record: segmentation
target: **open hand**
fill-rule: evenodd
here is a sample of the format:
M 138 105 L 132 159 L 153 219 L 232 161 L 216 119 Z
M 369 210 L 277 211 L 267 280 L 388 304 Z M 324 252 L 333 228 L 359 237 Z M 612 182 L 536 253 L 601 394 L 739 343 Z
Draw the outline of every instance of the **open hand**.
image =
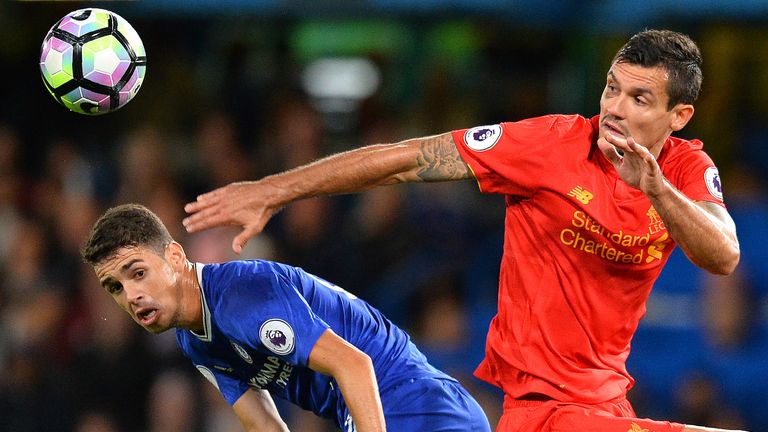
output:
M 603 139 L 613 147 L 614 151 L 604 152 L 614 166 L 622 180 L 631 186 L 640 190 L 648 196 L 657 195 L 663 188 L 663 175 L 654 155 L 645 147 L 636 142 L 631 136 L 623 138 L 607 133 Z
M 247 241 L 261 232 L 268 221 L 277 210 L 268 206 L 267 199 L 270 195 L 267 187 L 258 182 L 236 182 L 198 196 L 196 201 L 186 204 L 184 209 L 189 215 L 182 222 L 187 232 L 192 233 L 220 226 L 242 226 L 242 231 L 233 239 L 232 248 L 235 253 L 240 254 Z

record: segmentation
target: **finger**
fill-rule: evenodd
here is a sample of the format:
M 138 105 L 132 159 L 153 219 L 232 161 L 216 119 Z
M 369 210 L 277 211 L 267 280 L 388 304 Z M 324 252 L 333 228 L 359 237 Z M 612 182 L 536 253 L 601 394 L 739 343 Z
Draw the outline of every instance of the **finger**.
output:
M 660 168 L 658 163 L 656 159 L 652 153 L 648 150 L 644 148 L 645 153 L 644 156 L 644 162 L 649 171 L 655 175 L 660 172 Z
M 632 148 L 628 144 L 627 139 L 618 137 L 611 134 L 605 134 L 605 140 L 612 145 L 625 152 L 633 152 Z
M 627 144 L 629 148 L 633 151 L 638 153 L 643 154 L 647 153 L 647 149 L 643 146 L 636 142 L 633 137 L 629 136 L 627 139 Z
M 609 151 L 605 152 L 604 153 L 609 160 L 614 166 L 618 166 L 622 161 L 622 157 L 615 146 L 612 146 Z
M 182 224 L 189 233 L 200 231 L 227 223 L 226 218 L 215 208 L 206 208 L 183 219 Z
M 184 207 L 184 211 L 187 213 L 194 213 L 198 211 L 202 208 L 203 208 L 204 204 L 198 201 L 194 201 L 192 202 L 186 203 Z
M 239 255 L 241 254 L 244 247 L 247 242 L 247 239 L 243 241 L 243 240 L 239 239 L 240 235 L 236 236 L 232 243 L 232 248 L 235 253 Z
M 240 254 L 247 243 L 250 239 L 261 231 L 254 227 L 250 226 L 244 228 L 233 240 L 232 244 L 232 248 L 235 253 Z
M 633 138 L 629 137 L 627 144 L 632 148 L 633 152 L 641 156 L 646 163 L 650 160 L 655 160 L 655 158 L 649 149 L 636 142 Z
M 202 201 L 199 196 L 196 201 L 191 202 L 187 203 L 184 207 L 185 212 L 189 213 L 193 213 L 198 212 L 214 204 L 212 201 L 208 200 Z
M 635 153 L 640 156 L 642 162 L 648 170 L 650 172 L 654 174 L 658 173 L 660 170 L 658 163 L 654 155 L 650 151 L 650 150 L 635 141 L 630 137 L 627 144 L 631 145 Z
M 216 189 L 216 190 L 203 194 L 197 196 L 196 201 L 191 202 L 186 204 L 184 209 L 187 213 L 193 213 L 214 205 L 220 201 L 220 196 L 221 194 L 220 189 Z

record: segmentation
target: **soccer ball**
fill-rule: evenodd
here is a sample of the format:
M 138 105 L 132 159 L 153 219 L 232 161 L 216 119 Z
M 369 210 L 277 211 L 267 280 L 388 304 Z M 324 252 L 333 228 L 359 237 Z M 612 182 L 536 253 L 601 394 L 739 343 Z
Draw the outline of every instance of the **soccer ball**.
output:
M 100 115 L 119 109 L 130 101 L 138 92 L 144 79 L 147 59 L 143 44 L 138 34 L 126 20 L 111 11 L 94 8 L 86 8 L 69 13 L 56 23 L 45 36 L 41 49 L 40 68 L 46 88 L 59 103 L 74 112 L 90 115 Z

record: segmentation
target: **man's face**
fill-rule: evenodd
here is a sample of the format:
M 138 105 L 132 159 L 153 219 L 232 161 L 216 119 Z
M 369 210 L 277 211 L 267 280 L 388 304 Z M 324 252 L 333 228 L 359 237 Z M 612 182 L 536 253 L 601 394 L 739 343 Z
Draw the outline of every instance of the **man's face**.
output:
M 667 111 L 669 96 L 667 92 L 668 76 L 666 70 L 661 67 L 645 67 L 624 63 L 614 63 L 608 73 L 606 85 L 600 100 L 600 122 L 599 137 L 602 138 L 609 134 L 623 138 L 632 136 L 636 142 L 649 149 L 657 157 L 664 142 L 671 132 L 678 129 L 676 121 L 677 107 Z
M 158 255 L 146 247 L 123 247 L 112 257 L 99 263 L 94 269 L 101 284 L 117 303 L 124 310 L 140 325 L 152 333 L 160 333 L 178 325 L 180 309 L 178 275 L 166 258 Z

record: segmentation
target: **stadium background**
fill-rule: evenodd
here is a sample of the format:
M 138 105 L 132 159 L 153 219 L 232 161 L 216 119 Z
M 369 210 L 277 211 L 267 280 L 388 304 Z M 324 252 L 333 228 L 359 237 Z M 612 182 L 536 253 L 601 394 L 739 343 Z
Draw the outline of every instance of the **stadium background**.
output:
M 640 415 L 715 426 L 768 430 L 768 269 L 764 247 L 768 242 L 768 203 L 765 190 L 768 165 L 768 4 L 764 1 L 515 0 L 196 1 L 155 2 L 0 2 L 0 330 L 0 431 L 221 431 L 240 430 L 217 394 L 176 351 L 172 331 L 157 338 L 144 333 L 119 311 L 79 259 L 78 250 L 92 222 L 107 206 L 128 201 L 141 202 L 158 212 L 195 261 L 207 262 L 230 259 L 231 230 L 221 229 L 190 236 L 181 229 L 182 205 L 199 193 L 235 180 L 252 179 L 360 145 L 557 112 L 595 115 L 608 61 L 628 36 L 644 27 L 667 27 L 688 33 L 698 41 L 704 56 L 704 88 L 693 120 L 681 136 L 701 138 L 721 169 L 727 204 L 736 221 L 742 245 L 742 262 L 736 274 L 727 278 L 703 275 L 677 251 L 653 292 L 646 317 L 634 341 L 628 367 L 639 382 L 630 395 Z M 409 331 L 435 364 L 459 377 L 485 405 L 492 423 L 499 417 L 500 394 L 470 376 L 482 354 L 485 330 L 494 309 L 503 214 L 502 198 L 481 195 L 468 183 L 394 186 L 360 195 L 318 199 L 294 204 L 278 215 L 243 254 L 292 263 L 334 281 L 371 302 Z M 114 114 L 92 118 L 67 112 L 49 97 L 39 77 L 39 46 L 48 28 L 68 11 L 87 6 L 108 8 L 128 19 L 141 35 L 149 55 L 145 85 L 131 104 Z M 279 404 L 294 431 L 328 431 L 328 424 Z

